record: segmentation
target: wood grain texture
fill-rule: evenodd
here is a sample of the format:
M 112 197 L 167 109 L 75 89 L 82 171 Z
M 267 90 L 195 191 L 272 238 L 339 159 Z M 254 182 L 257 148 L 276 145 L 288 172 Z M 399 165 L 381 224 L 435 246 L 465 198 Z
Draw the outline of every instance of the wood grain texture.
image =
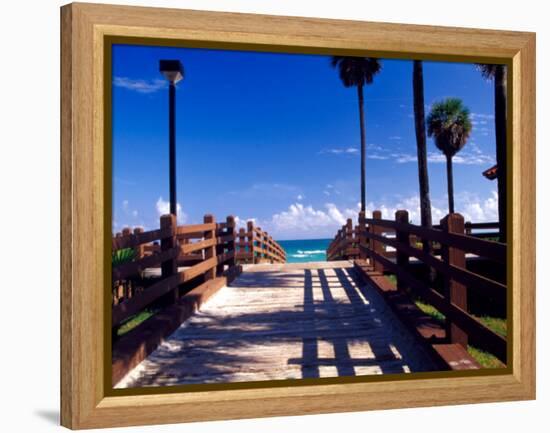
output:
M 219 293 L 169 337 L 146 359 L 117 384 L 118 388 L 210 383 L 244 382 L 327 377 L 358 376 L 440 370 L 426 351 L 394 315 L 374 288 L 355 278 L 351 261 L 338 262 L 315 262 L 294 266 L 275 264 L 245 265 L 245 271 L 227 287 L 223 287 Z
M 283 17 L 85 4 L 74 4 L 62 7 L 61 148 L 61 329 L 62 425 L 73 428 L 83 428 L 284 415 L 529 399 L 535 397 L 535 195 L 535 35 L 527 33 Z M 509 174 L 512 196 L 509 200 L 513 249 L 509 254 L 513 299 L 513 374 L 498 376 L 462 376 L 338 384 L 322 384 L 148 395 L 112 396 L 106 385 L 104 355 L 105 291 L 104 234 L 109 217 L 105 218 L 104 145 L 103 75 L 105 38 L 123 37 L 163 38 L 162 44 L 250 49 L 267 51 L 354 54 L 377 53 L 382 56 L 486 62 L 498 60 L 511 65 L 511 118 L 509 134 L 513 167 Z

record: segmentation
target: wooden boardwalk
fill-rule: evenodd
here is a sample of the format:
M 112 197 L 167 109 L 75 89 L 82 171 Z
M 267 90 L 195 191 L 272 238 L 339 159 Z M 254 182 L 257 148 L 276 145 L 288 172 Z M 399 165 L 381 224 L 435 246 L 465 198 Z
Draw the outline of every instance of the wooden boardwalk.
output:
M 421 350 L 410 334 L 399 322 L 376 290 L 355 280 L 351 261 L 337 261 L 300 264 L 269 264 L 246 265 L 243 273 L 228 287 L 224 287 L 197 312 L 171 335 L 152 353 L 117 384 L 117 388 L 187 384 L 351 376 L 437 370 L 431 358 Z

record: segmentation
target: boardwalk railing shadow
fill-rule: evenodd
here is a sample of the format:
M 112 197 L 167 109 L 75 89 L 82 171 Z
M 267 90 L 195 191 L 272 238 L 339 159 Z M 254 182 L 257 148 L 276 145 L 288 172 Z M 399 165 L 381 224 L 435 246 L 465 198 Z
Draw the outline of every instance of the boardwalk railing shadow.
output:
M 337 268 L 328 272 L 324 269 L 295 271 L 288 273 L 265 271 L 244 273 L 229 287 L 223 289 L 218 296 L 225 297 L 216 304 L 216 298 L 210 301 L 204 310 L 197 313 L 173 334 L 135 370 L 124 384 L 129 387 L 283 379 L 294 379 L 404 372 L 433 369 L 427 356 L 415 352 L 407 340 L 407 333 L 399 329 L 375 292 L 357 284 L 348 269 Z M 238 299 L 248 297 L 247 302 Z M 298 296 L 303 302 L 296 302 Z

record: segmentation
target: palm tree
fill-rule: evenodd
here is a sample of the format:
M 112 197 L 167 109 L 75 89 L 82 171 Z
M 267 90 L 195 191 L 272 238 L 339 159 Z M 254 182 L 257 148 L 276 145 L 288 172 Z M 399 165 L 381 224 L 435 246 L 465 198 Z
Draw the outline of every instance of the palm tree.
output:
M 483 77 L 494 81 L 494 110 L 497 169 L 498 205 L 500 239 L 502 243 L 506 241 L 507 226 L 506 222 L 507 194 L 506 182 L 507 170 L 506 133 L 507 103 L 506 80 L 507 74 L 505 65 L 489 64 L 478 64 L 477 66 Z
M 464 146 L 470 134 L 472 126 L 471 122 L 469 109 L 463 105 L 462 100 L 455 98 L 448 98 L 433 105 L 427 119 L 428 131 L 428 135 L 434 138 L 435 145 L 446 156 L 448 196 L 449 213 L 454 213 L 453 169 L 452 164 L 452 159 Z
M 365 138 L 365 126 L 364 105 L 363 86 L 373 83 L 373 78 L 381 69 L 381 63 L 379 59 L 367 57 L 355 57 L 333 56 L 331 63 L 333 67 L 338 68 L 340 78 L 345 87 L 357 87 L 359 110 L 361 149 L 361 211 L 365 212 L 366 204 L 365 167 L 365 155 L 366 151 Z
M 416 135 L 418 170 L 421 220 L 421 226 L 431 228 L 432 226 L 431 203 L 429 189 L 429 180 L 427 162 L 426 133 L 425 126 L 424 97 L 423 72 L 423 65 L 421 60 L 413 60 L 413 87 L 415 131 Z M 424 242 L 425 246 L 429 246 L 429 242 Z

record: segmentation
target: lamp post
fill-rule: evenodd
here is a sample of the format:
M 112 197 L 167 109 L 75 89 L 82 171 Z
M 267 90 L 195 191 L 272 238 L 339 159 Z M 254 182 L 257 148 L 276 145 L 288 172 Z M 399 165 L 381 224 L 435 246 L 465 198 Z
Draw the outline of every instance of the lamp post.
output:
M 179 60 L 160 60 L 159 65 L 159 70 L 169 82 L 169 175 L 170 197 L 170 213 L 177 216 L 176 182 L 176 154 L 175 131 L 175 87 L 176 83 L 182 80 L 184 76 L 184 71 L 183 66 Z

